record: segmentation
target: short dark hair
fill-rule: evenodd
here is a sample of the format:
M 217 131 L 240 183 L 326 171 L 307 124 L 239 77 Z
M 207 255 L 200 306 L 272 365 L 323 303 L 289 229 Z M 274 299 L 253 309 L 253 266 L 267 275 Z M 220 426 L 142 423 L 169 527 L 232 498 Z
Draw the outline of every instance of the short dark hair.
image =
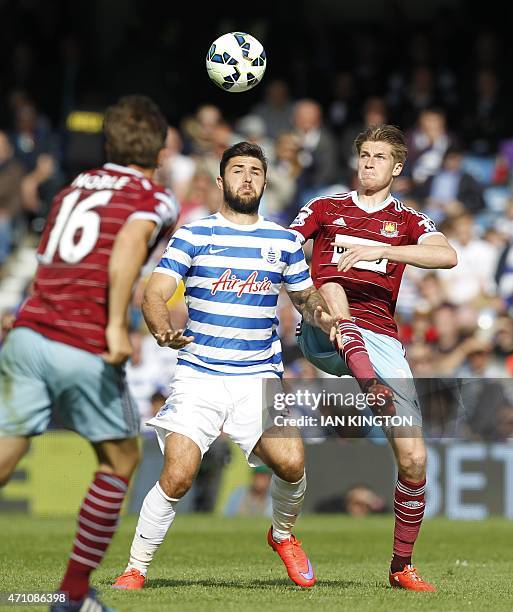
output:
M 240 156 L 245 157 L 252 157 L 261 161 L 264 169 L 264 175 L 266 175 L 268 163 L 262 148 L 256 144 L 255 144 L 244 141 L 236 144 L 226 149 L 223 154 L 220 163 L 220 176 L 224 178 L 224 173 L 227 163 L 231 158 Z
M 131 95 L 123 97 L 114 105 L 107 108 L 104 119 L 104 127 L 106 154 L 108 161 L 125 166 L 131 164 L 147 168 L 155 168 L 158 164 L 158 153 L 165 145 L 168 123 L 158 107 L 150 98 L 140 95 Z
M 357 136 L 354 143 L 356 150 L 359 156 L 363 143 L 368 141 L 375 142 L 384 142 L 390 144 L 392 148 L 392 156 L 396 162 L 404 163 L 407 156 L 407 148 L 405 135 L 400 129 L 392 125 L 384 124 L 382 125 L 371 125 L 364 131 Z

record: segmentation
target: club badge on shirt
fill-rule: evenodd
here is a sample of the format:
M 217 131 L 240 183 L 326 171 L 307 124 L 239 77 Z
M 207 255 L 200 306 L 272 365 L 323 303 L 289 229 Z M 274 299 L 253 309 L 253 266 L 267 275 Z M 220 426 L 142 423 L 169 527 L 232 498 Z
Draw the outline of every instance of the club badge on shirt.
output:
M 380 231 L 381 235 L 389 238 L 393 238 L 398 236 L 398 226 L 397 222 L 389 221 L 383 221 L 381 230 Z

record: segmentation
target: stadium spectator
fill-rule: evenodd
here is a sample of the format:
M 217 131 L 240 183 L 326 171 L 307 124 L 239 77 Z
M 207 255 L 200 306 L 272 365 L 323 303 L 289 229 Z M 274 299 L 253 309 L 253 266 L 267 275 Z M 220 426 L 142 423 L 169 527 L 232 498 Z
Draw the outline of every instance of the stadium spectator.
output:
M 133 397 L 137 403 L 143 432 L 149 431 L 144 426 L 145 421 L 152 418 L 152 398 L 157 388 L 166 393 L 174 374 L 177 358 L 176 351 L 159 347 L 150 334 L 135 329 L 130 332 L 130 341 L 133 349 L 132 354 L 126 366 L 126 377 L 128 385 Z
M 181 130 L 186 140 L 186 152 L 196 155 L 201 155 L 211 150 L 214 129 L 222 120 L 222 114 L 220 110 L 216 105 L 206 104 L 199 107 L 194 116 L 188 116 L 183 119 L 181 125 Z
M 242 139 L 236 134 L 228 121 L 221 120 L 211 129 L 210 140 L 208 148 L 198 159 L 198 167 L 207 172 L 214 181 L 218 174 L 219 162 L 225 149 Z
M 427 179 L 437 173 L 441 167 L 443 158 L 450 145 L 454 143 L 454 138 L 448 133 L 446 125 L 446 114 L 441 108 L 427 108 L 419 113 L 416 124 L 413 128 L 407 131 L 408 160 L 405 165 L 405 177 L 409 178 L 411 182 L 410 190 L 415 194 L 417 189 L 424 184 Z
M 60 144 L 47 119 L 39 114 L 34 104 L 29 99 L 21 99 L 14 109 L 14 131 L 9 135 L 14 145 L 15 157 L 23 166 L 27 175 L 24 184 L 24 195 L 25 207 L 32 212 L 37 221 L 35 229 L 40 231 L 43 225 L 42 220 L 46 217 L 52 199 L 62 184 L 63 178 L 59 167 L 61 155 Z
M 480 336 L 476 333 L 462 341 L 456 348 L 440 357 L 437 362 L 437 373 L 441 375 L 453 375 L 465 378 L 500 378 L 506 375 L 506 371 L 503 363 L 498 362 L 493 359 L 493 344 L 488 338 Z
M 495 280 L 498 294 L 511 316 L 513 313 L 513 238 L 504 248 L 500 254 L 497 267 L 495 274 Z
M 270 491 L 272 472 L 267 466 L 261 466 L 252 469 L 250 483 L 236 488 L 231 494 L 226 503 L 223 513 L 226 516 L 261 516 L 272 517 L 272 502 Z
M 407 348 L 407 353 L 408 361 L 411 367 L 414 378 L 428 378 L 433 377 L 437 374 L 436 365 L 436 355 L 433 346 L 422 341 L 411 343 Z
M 173 127 L 168 127 L 165 149 L 160 161 L 160 165 L 155 178 L 165 186 L 172 190 L 179 202 L 183 200 L 188 191 L 196 169 L 196 162 L 191 156 L 182 154 L 183 146 L 182 138 L 179 131 Z
M 263 101 L 254 106 L 251 112 L 258 116 L 263 120 L 266 127 L 266 133 L 271 138 L 276 138 L 283 132 L 290 131 L 291 127 L 292 107 L 290 96 L 288 82 L 282 79 L 274 79 L 264 84 L 264 88 Z
M 211 174 L 200 165 L 192 178 L 188 191 L 185 195 L 181 205 L 181 213 L 178 225 L 182 225 L 217 212 L 221 204 L 221 199 L 214 180 L 212 179 Z
M 17 216 L 21 213 L 22 205 L 22 179 L 24 172 L 22 165 L 14 158 L 14 152 L 12 147 L 5 132 L 0 131 L 0 269 L 9 254 L 13 245 L 13 237 L 14 223 Z
M 310 99 L 302 99 L 295 104 L 292 117 L 294 130 L 299 140 L 300 151 L 299 159 L 302 166 L 302 172 L 298 178 L 301 202 L 307 200 L 317 193 L 338 180 L 340 173 L 337 161 L 335 141 L 328 128 L 323 125 L 322 110 L 320 104 Z
M 427 109 L 437 107 L 441 102 L 437 91 L 434 74 L 432 68 L 426 64 L 421 64 L 413 67 L 403 91 L 399 104 L 399 108 L 394 109 L 394 114 L 400 121 L 401 125 L 412 125 L 415 121 L 419 114 Z
M 463 157 L 463 150 L 455 146 L 450 146 L 444 154 L 441 168 L 421 185 L 417 191 L 417 196 L 424 201 L 423 211 L 427 214 L 437 223 L 441 223 L 448 217 L 456 216 L 460 213 L 466 211 L 474 215 L 482 211 L 486 206 L 482 185 L 470 174 L 462 169 Z
M 357 517 L 386 513 L 390 511 L 386 504 L 385 499 L 374 491 L 368 486 L 364 484 L 355 484 L 350 487 L 341 495 L 337 495 L 318 502 L 314 509 L 315 512 L 324 513 L 345 513 L 351 516 Z
M 432 319 L 436 332 L 436 343 L 437 349 L 440 354 L 448 354 L 455 350 L 461 343 L 464 339 L 464 333 L 459 326 L 457 314 L 457 307 L 450 303 L 443 303 L 432 312 Z
M 357 98 L 353 76 L 350 71 L 341 71 L 337 72 L 333 80 L 333 92 L 331 102 L 330 100 L 327 116 L 328 122 L 330 127 L 337 139 L 340 137 L 345 127 L 355 121 L 358 111 L 359 104 Z
M 454 304 L 472 303 L 476 301 L 482 301 L 494 295 L 495 289 L 494 276 L 498 259 L 498 250 L 488 242 L 476 237 L 474 219 L 471 214 L 464 212 L 453 218 L 448 227 L 448 235 L 458 256 L 458 265 L 452 269 L 440 270 L 438 273 L 449 301 Z
M 302 171 L 299 141 L 295 133 L 286 132 L 279 135 L 275 141 L 274 154 L 271 158 L 267 178 L 267 185 L 262 204 L 264 215 L 285 226 L 296 214 L 299 208 L 298 179 Z
M 352 189 L 355 184 L 355 175 L 357 168 L 356 152 L 354 148 L 354 141 L 357 135 L 372 125 L 378 125 L 386 123 L 388 115 L 385 101 L 380 97 L 374 96 L 365 100 L 362 111 L 362 116 L 358 121 L 354 121 L 348 125 L 342 132 L 339 142 L 339 158 L 341 166 L 341 177 Z
M 253 114 L 249 114 L 243 116 L 235 122 L 235 130 L 238 135 L 237 138 L 257 145 L 261 147 L 268 158 L 272 158 L 274 145 L 273 140 L 268 137 L 265 121 L 258 115 Z
M 500 141 L 509 131 L 511 124 L 509 117 L 509 109 L 505 93 L 501 89 L 499 78 L 495 69 L 491 67 L 481 67 L 473 77 L 473 91 L 468 92 L 465 112 L 461 124 L 461 135 L 465 146 L 468 151 L 478 155 L 493 155 L 497 151 Z

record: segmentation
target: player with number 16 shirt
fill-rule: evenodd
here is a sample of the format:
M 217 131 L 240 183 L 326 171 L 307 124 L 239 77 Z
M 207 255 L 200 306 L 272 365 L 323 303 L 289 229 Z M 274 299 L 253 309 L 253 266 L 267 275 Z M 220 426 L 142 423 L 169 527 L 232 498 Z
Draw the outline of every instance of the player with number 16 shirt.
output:
M 177 218 L 177 205 L 169 192 L 146 177 L 138 170 L 108 162 L 103 167 L 81 174 L 55 198 L 37 253 L 39 265 L 35 279 L 33 294 L 23 306 L 14 327 L 28 327 L 52 339 L 95 353 L 104 353 L 107 349 L 105 335 L 109 278 L 109 261 L 117 234 L 124 224 L 136 219 L 147 220 L 155 224 L 149 243 L 150 248 Z
M 28 447 L 31 438 L 44 432 L 49 425 L 53 409 L 57 410 L 61 426 L 74 430 L 90 442 L 97 457 L 98 467 L 79 510 L 77 531 L 59 592 L 69 594 L 69 602 L 58 602 L 50 608 L 54 612 L 69 610 L 106 610 L 89 586 L 90 574 L 100 563 L 115 532 L 128 484 L 139 459 L 137 438 L 139 421 L 136 405 L 127 388 L 123 365 L 132 352 L 128 327 L 128 309 L 134 284 L 149 253 L 160 237 L 172 229 L 178 216 L 178 208 L 172 195 L 151 180 L 164 148 L 167 129 L 165 117 L 151 100 L 143 96 L 127 96 L 106 110 L 104 126 L 107 163 L 101 168 L 82 173 L 56 197 L 48 218 L 37 255 L 39 263 L 32 294 L 21 308 L 17 319 L 0 352 L 0 486 L 6 484 Z M 66 492 L 55 491 L 57 499 Z

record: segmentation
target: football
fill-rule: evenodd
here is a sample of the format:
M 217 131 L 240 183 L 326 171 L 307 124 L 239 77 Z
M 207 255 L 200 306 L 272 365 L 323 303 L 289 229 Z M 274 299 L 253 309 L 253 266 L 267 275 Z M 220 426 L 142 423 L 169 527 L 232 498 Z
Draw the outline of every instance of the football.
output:
M 214 83 L 225 91 L 238 93 L 246 91 L 252 88 L 260 82 L 266 69 L 266 53 L 261 43 L 249 34 L 241 32 L 231 32 L 223 35 L 216 39 L 209 48 L 206 59 L 207 74 Z

